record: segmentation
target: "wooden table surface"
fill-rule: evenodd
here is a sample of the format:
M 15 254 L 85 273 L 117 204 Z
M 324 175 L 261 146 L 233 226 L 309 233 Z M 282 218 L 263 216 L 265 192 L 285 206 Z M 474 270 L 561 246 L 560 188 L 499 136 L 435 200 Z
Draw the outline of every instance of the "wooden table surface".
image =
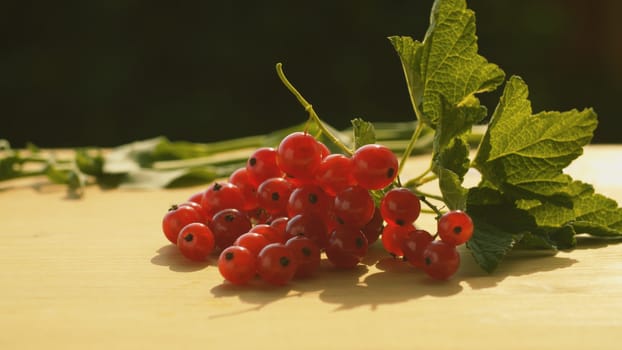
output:
M 199 264 L 186 261 L 166 240 L 161 231 L 161 218 L 170 204 L 184 200 L 202 187 L 152 191 L 104 190 L 89 186 L 84 199 L 66 199 L 64 188 L 31 180 L 0 184 L 0 349 L 148 349 L 215 348 L 304 349 L 337 348 L 354 349 L 619 349 L 622 332 L 622 245 L 584 239 L 576 250 L 550 255 L 537 253 L 509 256 L 491 276 L 479 269 L 465 250 L 460 271 L 448 282 L 434 282 L 400 262 L 388 258 L 377 243 L 363 265 L 352 271 L 336 271 L 326 264 L 315 279 L 293 282 L 285 287 L 237 287 L 224 283 L 212 261 Z M 622 146 L 589 146 L 567 173 L 595 185 L 596 190 L 622 203 Z M 426 166 L 425 159 L 414 158 L 408 164 L 408 171 Z M 419 222 L 424 228 L 432 224 L 432 217 Z M 467 181 L 476 181 L 476 175 L 470 174 Z

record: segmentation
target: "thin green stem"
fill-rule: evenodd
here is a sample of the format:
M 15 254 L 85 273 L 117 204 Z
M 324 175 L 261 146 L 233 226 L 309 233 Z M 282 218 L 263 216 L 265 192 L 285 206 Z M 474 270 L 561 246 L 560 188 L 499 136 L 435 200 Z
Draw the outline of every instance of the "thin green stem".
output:
M 424 127 L 423 123 L 419 120 L 410 140 L 409 143 L 408 143 L 399 163 L 399 169 L 398 173 L 399 175 L 402 171 L 404 166 L 407 160 L 410 156 L 418 139 L 424 128 Z
M 22 171 L 11 176 L 6 178 L 2 178 L 1 180 L 8 180 L 20 178 L 21 178 L 44 175 L 46 174 L 46 170 L 38 170 L 34 171 Z
M 433 214 L 437 215 L 438 214 L 434 211 L 430 209 L 422 208 L 421 211 L 421 213 L 428 214 Z
M 420 200 L 425 204 L 437 215 L 437 219 L 440 218 L 443 214 L 440 210 L 440 209 L 430 202 L 428 200 L 425 196 L 419 196 Z
M 429 167 L 423 172 L 418 176 L 409 180 L 405 185 L 405 186 L 410 187 L 417 187 L 423 184 L 434 180 L 437 178 L 436 175 L 433 175 L 426 177 L 430 172 L 432 172 L 433 165 L 434 164 L 430 163 Z
M 350 149 L 342 142 L 330 132 L 326 126 L 321 120 L 314 110 L 312 106 L 302 95 L 289 81 L 286 77 L 283 71 L 282 65 L 280 62 L 276 64 L 277 73 L 281 81 L 292 94 L 296 97 L 299 102 L 308 113 L 310 118 L 316 123 L 323 134 L 334 144 L 341 149 L 344 153 L 351 156 L 354 152 Z
M 419 197 L 430 198 L 440 201 L 444 201 L 442 197 L 442 196 L 437 195 L 420 191 L 417 189 L 411 189 L 414 193 L 418 195 Z

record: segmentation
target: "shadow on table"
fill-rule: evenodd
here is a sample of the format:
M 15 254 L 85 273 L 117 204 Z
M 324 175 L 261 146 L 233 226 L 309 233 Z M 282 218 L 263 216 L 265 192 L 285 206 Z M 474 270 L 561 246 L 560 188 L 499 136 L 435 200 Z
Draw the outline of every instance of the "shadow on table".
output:
M 215 260 L 211 259 L 203 262 L 198 262 L 190 261 L 180 254 L 176 246 L 172 244 L 164 245 L 156 251 L 156 255 L 151 259 L 151 263 L 160 266 L 167 266 L 171 271 L 182 272 L 191 272 L 201 270 L 210 265 L 215 265 Z
M 316 278 L 300 280 L 283 287 L 272 287 L 255 280 L 252 286 L 235 286 L 225 283 L 215 287 L 210 290 L 215 297 L 236 297 L 245 303 L 253 305 L 247 309 L 230 314 L 215 316 L 219 317 L 259 310 L 274 302 L 284 298 L 297 297 L 310 293 L 316 294 L 323 302 L 336 305 L 335 311 L 346 310 L 364 306 L 374 310 L 381 305 L 400 303 L 424 297 L 447 297 L 461 292 L 465 283 L 472 289 L 481 289 L 494 287 L 508 277 L 526 275 L 568 267 L 574 264 L 577 260 L 540 252 L 527 258 L 518 254 L 508 256 L 498 270 L 491 274 L 484 272 L 468 255 L 468 250 L 461 251 L 463 261 L 458 274 L 448 281 L 436 281 L 431 279 L 421 271 L 416 269 L 404 261 L 392 257 L 385 252 L 381 245 L 372 245 L 369 253 L 361 265 L 351 270 L 335 269 L 328 261 L 324 260 Z M 369 266 L 374 266 L 379 271 L 369 274 Z
M 335 305 L 334 312 L 361 307 L 369 307 L 372 311 L 381 305 L 401 303 L 423 297 L 447 297 L 462 292 L 466 285 L 471 289 L 483 289 L 495 287 L 507 278 L 545 272 L 572 266 L 577 260 L 553 255 L 551 252 L 531 252 L 527 258 L 524 254 L 509 254 L 494 273 L 488 274 L 479 267 L 470 256 L 466 248 L 460 251 L 462 258 L 460 270 L 454 277 L 447 281 L 435 281 L 406 262 L 388 255 L 380 243 L 371 246 L 368 254 L 359 266 L 346 270 L 334 268 L 331 263 L 324 259 L 316 276 L 308 279 L 300 279 L 284 286 L 271 286 L 258 279 L 251 281 L 250 285 L 238 286 L 225 282 L 209 289 L 212 296 L 218 298 L 236 298 L 249 307 L 212 315 L 211 318 L 227 317 L 263 309 L 273 303 L 288 298 L 295 298 L 312 294 L 317 296 L 322 302 Z M 200 264 L 188 261 L 178 253 L 174 245 L 167 245 L 160 248 L 150 262 L 154 264 L 168 267 L 171 271 L 192 272 L 216 264 L 215 258 Z M 592 242 L 596 248 L 601 242 Z M 370 267 L 374 267 L 374 272 L 370 273 Z
M 534 251 L 514 252 L 505 257 L 496 270 L 492 273 L 487 273 L 476 264 L 475 260 L 468 256 L 469 252 L 465 250 L 462 254 L 463 258 L 460 270 L 457 278 L 469 285 L 470 289 L 482 289 L 495 287 L 504 280 L 509 277 L 515 277 L 556 270 L 569 267 L 578 261 L 571 258 L 557 256 L 551 251 Z

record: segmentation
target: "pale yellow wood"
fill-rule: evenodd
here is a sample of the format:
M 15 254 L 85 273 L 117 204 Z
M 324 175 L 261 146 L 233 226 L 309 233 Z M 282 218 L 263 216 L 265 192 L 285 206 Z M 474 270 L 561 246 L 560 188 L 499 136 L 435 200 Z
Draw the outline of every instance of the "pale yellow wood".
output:
M 33 186 L 23 181 L 3 186 L 0 192 L 0 349 L 172 349 L 185 348 L 334 349 L 586 349 L 619 349 L 622 330 L 622 245 L 582 240 L 580 249 L 551 256 L 510 256 L 492 276 L 481 272 L 465 251 L 460 272 L 449 282 L 435 283 L 403 264 L 388 258 L 377 244 L 363 266 L 353 271 L 335 271 L 327 264 L 316 279 L 295 282 L 281 289 L 262 286 L 236 287 L 224 284 L 212 261 L 204 264 L 187 263 L 165 239 L 160 230 L 160 220 L 169 205 L 187 198 L 200 188 L 139 192 L 118 190 L 104 191 L 91 186 L 82 200 L 65 199 L 64 188 L 52 185 Z M 600 192 L 622 202 L 622 146 L 590 146 L 568 171 L 577 178 L 594 183 Z M 417 158 L 408 163 L 409 174 L 426 167 L 425 159 Z M 478 174 L 470 173 L 468 181 L 475 182 Z M 431 222 L 428 217 L 419 225 L 428 226 Z

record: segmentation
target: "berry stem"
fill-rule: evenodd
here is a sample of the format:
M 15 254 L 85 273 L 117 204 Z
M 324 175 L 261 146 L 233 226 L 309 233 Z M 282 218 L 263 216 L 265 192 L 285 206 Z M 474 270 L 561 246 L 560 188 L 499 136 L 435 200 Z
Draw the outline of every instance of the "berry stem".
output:
M 353 152 L 331 132 L 321 120 L 314 110 L 312 106 L 302 95 L 289 81 L 286 77 L 283 71 L 282 65 L 280 62 L 276 64 L 277 73 L 281 81 L 292 94 L 296 97 L 299 102 L 303 107 L 309 114 L 309 118 L 313 120 L 318 126 L 321 131 L 329 140 L 343 151 L 347 155 L 351 156 Z
M 436 175 L 430 176 L 426 178 L 426 176 L 432 171 L 433 165 L 431 161 L 428 167 L 428 168 L 419 175 L 416 177 L 409 180 L 405 185 L 405 186 L 410 187 L 417 187 L 423 184 L 433 180 L 436 179 Z
M 437 215 L 437 219 L 441 217 L 443 214 L 438 207 L 433 204 L 423 195 L 419 195 L 419 199 L 425 204 Z
M 402 172 L 404 166 L 407 160 L 410 156 L 419 137 L 424 129 L 424 125 L 419 120 L 415 129 L 413 133 L 409 142 L 406 147 L 399 163 L 399 168 L 398 175 Z

